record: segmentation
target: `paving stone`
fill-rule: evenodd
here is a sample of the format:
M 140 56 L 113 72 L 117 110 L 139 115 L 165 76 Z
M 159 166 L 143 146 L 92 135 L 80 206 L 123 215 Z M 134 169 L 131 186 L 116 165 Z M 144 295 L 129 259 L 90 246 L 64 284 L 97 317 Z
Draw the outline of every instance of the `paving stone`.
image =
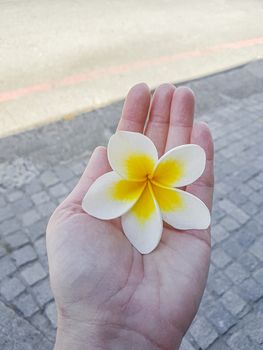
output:
M 212 236 L 216 242 L 220 243 L 220 242 L 229 237 L 229 235 L 228 231 L 219 224 L 213 226 L 211 232 L 212 230 Z
M 14 213 L 11 206 L 10 205 L 6 205 L 8 206 L 0 207 L 0 222 L 4 221 L 5 220 L 9 219 L 14 216 Z
M 221 201 L 219 201 L 218 205 L 234 218 L 236 220 L 241 224 L 245 224 L 249 219 L 249 216 L 234 204 L 230 201 L 228 199 L 224 199 Z
M 238 288 L 239 293 L 243 299 L 248 301 L 249 302 L 254 302 L 260 299 L 263 295 L 263 290 L 262 286 L 258 283 L 252 278 L 248 278 L 239 285 L 239 290 Z
M 255 342 L 259 344 L 263 344 L 263 333 L 262 329 L 263 321 L 263 314 L 252 314 L 250 319 L 251 320 L 247 320 L 246 325 L 245 331 L 248 336 Z
M 235 333 L 227 340 L 227 344 L 234 350 L 245 350 L 252 349 L 252 345 L 253 345 L 247 336 L 241 331 Z
M 11 260 L 9 256 L 6 256 L 0 259 L 0 280 L 16 271 L 16 267 L 12 260 Z
M 232 350 L 225 342 L 223 339 L 224 338 L 220 338 L 218 339 L 210 346 L 209 346 L 208 350 Z M 198 350 L 200 350 L 199 348 Z
M 216 339 L 218 337 L 218 333 L 216 331 L 212 326 L 210 322 L 208 322 L 205 318 L 201 316 L 196 319 L 193 323 L 190 328 L 190 332 L 194 339 L 202 349 L 207 349 L 209 345 L 213 343 Z
M 221 220 L 221 224 L 226 230 L 232 232 L 230 231 L 234 231 L 236 230 L 240 227 L 240 223 L 239 223 L 233 219 L 229 216 L 226 217 L 225 217 Z
M 51 200 L 49 195 L 44 191 L 43 191 L 36 193 L 31 196 L 31 198 L 33 201 L 35 205 L 39 205 L 40 204 L 45 203 Z
M 78 182 L 79 178 L 75 178 L 71 179 L 72 180 L 66 182 L 66 186 L 70 192 L 71 191 L 72 191 L 74 187 L 75 187 Z
M 249 273 L 238 263 L 236 262 L 234 262 L 228 266 L 225 270 L 225 274 L 236 284 L 239 284 L 244 280 L 249 277 Z
M 239 243 L 243 246 L 247 248 L 249 248 L 255 241 L 257 237 L 257 236 L 261 235 L 262 231 L 262 229 L 261 225 L 254 220 L 249 222 L 240 229 L 237 238 Z
M 31 295 L 26 292 L 22 294 L 13 301 L 13 303 L 17 308 L 20 312 L 22 312 L 25 317 L 30 317 L 34 314 L 39 310 L 39 308 L 37 304 L 34 300 Z
M 241 245 L 239 243 L 236 238 L 232 235 L 231 236 L 227 241 L 226 241 L 222 243 L 222 246 L 226 253 L 233 259 L 237 259 L 241 256 L 243 255 L 245 248 Z
M 76 162 L 72 164 L 70 164 L 70 169 L 78 176 L 82 175 L 83 171 L 84 173 L 85 167 L 85 163 L 84 165 L 83 161 L 78 161 L 80 162 Z
M 1 350 L 49 350 L 53 349 L 53 343 L 45 337 L 28 322 L 22 318 L 17 315 L 12 309 L 6 306 L 0 301 L 0 335 L 1 333 L 0 342 Z
M 22 222 L 24 227 L 30 226 L 31 225 L 35 223 L 39 220 L 40 220 L 40 216 L 38 212 L 34 209 L 33 209 L 29 211 L 28 211 L 22 215 Z
M 53 298 L 53 296 L 50 288 L 49 279 L 47 278 L 34 286 L 33 286 L 32 290 L 35 297 L 41 307 L 45 305 L 46 303 L 50 302 Z
M 220 298 L 222 299 L 220 299 L 224 306 L 232 315 L 236 316 L 245 308 L 246 304 L 246 303 L 238 294 L 231 290 L 229 290 Z
M 224 267 L 231 262 L 232 259 L 226 254 L 222 248 L 215 248 L 217 249 L 213 249 L 211 257 L 212 261 L 217 267 L 222 268 Z
M 13 190 L 15 191 L 11 191 L 7 193 L 7 198 L 9 201 L 10 202 L 14 202 L 23 197 L 23 192 L 19 190 Z
M 215 328 L 219 334 L 223 334 L 229 330 L 227 329 L 229 329 L 236 324 L 237 320 L 228 310 L 219 303 L 217 303 L 209 308 L 206 312 L 206 313 L 208 319 Z
M 0 208 L 4 207 L 5 205 L 6 207 L 6 201 L 2 195 L 0 197 Z
M 47 220 L 43 220 L 43 219 L 31 225 L 26 228 L 26 233 L 27 235 L 30 239 L 33 242 L 45 234 L 47 225 Z
M 259 283 L 263 285 L 263 267 L 259 269 L 254 272 L 253 275 L 254 279 Z
M 39 179 L 35 179 L 30 182 L 30 183 L 25 186 L 25 190 L 27 193 L 32 195 L 33 194 L 41 191 L 42 189 L 42 187 L 40 181 L 37 180 Z
M 6 253 L 6 248 L 3 246 L 1 240 L 0 243 L 0 258 L 4 257 L 5 256 L 7 252 Z
M 14 211 L 15 215 L 20 214 L 21 214 L 28 211 L 29 209 L 33 207 L 33 203 L 28 196 L 25 196 L 20 199 L 12 203 L 12 210 Z
M 259 261 L 255 256 L 248 252 L 247 252 L 240 256 L 238 261 L 249 271 L 254 271 L 255 268 L 259 266 L 260 262 Z
M 257 205 L 253 202 L 249 200 L 247 200 L 242 207 L 243 211 L 245 211 L 249 216 L 253 215 L 257 213 L 259 209 L 258 205 Z
M 0 225 L 0 231 L 1 235 L 7 236 L 8 235 L 16 231 L 21 227 L 17 219 L 15 218 L 14 218 L 7 220 L 3 221 Z
M 33 249 L 31 245 L 27 245 L 23 247 L 22 247 L 15 251 L 14 251 L 12 255 L 14 259 L 17 266 L 21 266 L 32 261 L 36 259 L 37 257 L 35 250 Z
M 56 198 L 60 197 L 69 193 L 69 191 L 66 186 L 61 183 L 58 184 L 52 187 L 50 187 L 49 191 L 53 197 L 54 196 Z
M 39 262 L 36 262 L 31 265 L 26 267 L 21 271 L 21 275 L 24 279 L 29 285 L 33 285 L 34 284 L 42 279 L 47 276 L 47 273 L 43 268 Z
M 45 312 L 53 327 L 55 328 L 57 324 L 57 313 L 56 306 L 54 301 L 53 301 L 47 305 L 45 309 Z
M 38 239 L 34 244 L 35 249 L 37 253 L 40 257 L 45 256 L 47 254 L 46 247 L 46 241 L 45 237 L 41 237 L 43 238 Z
M 21 231 L 14 233 L 5 237 L 5 240 L 9 247 L 13 250 L 22 246 L 28 243 L 29 243 L 29 241 L 26 235 Z
M 226 292 L 230 287 L 231 287 L 232 283 L 222 272 L 218 271 L 214 274 L 209 275 L 208 282 L 208 286 L 209 290 L 213 291 L 219 296 Z
M 59 165 L 54 168 L 54 170 L 59 179 L 64 183 L 73 178 L 74 176 L 74 174 L 69 167 L 65 166 L 63 166 Z
M 25 290 L 25 287 L 18 278 L 14 277 L 10 278 L 8 278 L 1 282 L 0 292 L 4 297 L 7 301 L 11 301 L 23 291 Z
M 39 311 L 31 317 L 31 321 L 34 326 L 44 334 L 46 338 L 54 344 L 55 340 L 56 332 L 55 328 L 50 324 L 50 322 L 47 317 L 43 311 Z
M 263 262 L 263 236 L 262 238 L 258 240 L 250 247 L 250 251 L 261 261 Z
M 195 350 L 195 349 L 191 344 L 186 338 L 187 337 L 184 337 L 180 347 L 180 350 Z
M 51 202 L 44 203 L 37 206 L 37 210 L 39 211 L 42 216 L 43 217 L 47 217 L 49 218 L 56 208 L 58 206 L 55 203 L 50 201 Z
M 41 174 L 40 178 L 43 184 L 47 187 L 53 186 L 59 182 L 59 179 L 53 171 L 48 170 Z

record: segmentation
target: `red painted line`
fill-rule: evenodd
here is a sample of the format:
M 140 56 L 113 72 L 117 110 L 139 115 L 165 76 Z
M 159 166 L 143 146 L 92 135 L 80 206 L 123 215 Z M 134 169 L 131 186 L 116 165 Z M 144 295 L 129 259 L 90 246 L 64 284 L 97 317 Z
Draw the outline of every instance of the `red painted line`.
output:
M 198 50 L 188 51 L 166 56 L 162 56 L 152 59 L 142 60 L 116 66 L 106 67 L 81 74 L 66 77 L 61 80 L 38 84 L 14 90 L 7 91 L 0 93 L 0 103 L 20 98 L 24 96 L 31 95 L 36 93 L 50 91 L 60 87 L 75 85 L 80 83 L 97 79 L 101 77 L 105 78 L 105 77 L 128 72 L 158 65 L 196 57 L 207 56 L 214 53 L 245 48 L 255 46 L 263 45 L 263 37 L 259 37 L 246 40 L 221 44 L 205 48 L 206 49 Z

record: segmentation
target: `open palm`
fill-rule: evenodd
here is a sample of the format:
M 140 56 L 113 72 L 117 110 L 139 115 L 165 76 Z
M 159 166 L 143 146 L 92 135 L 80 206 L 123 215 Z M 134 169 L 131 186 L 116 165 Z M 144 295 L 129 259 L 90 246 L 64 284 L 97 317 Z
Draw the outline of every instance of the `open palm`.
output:
M 56 349 L 178 349 L 183 336 L 195 316 L 204 290 L 209 266 L 210 252 L 210 230 L 178 231 L 167 226 L 164 229 L 161 241 L 157 249 L 148 255 L 141 255 L 129 242 L 123 234 L 119 220 L 103 221 L 94 218 L 82 211 L 81 204 L 82 200 L 89 187 L 97 177 L 110 170 L 105 148 L 99 146 L 94 152 L 85 171 L 75 189 L 56 210 L 50 220 L 47 231 L 47 243 L 51 283 L 58 310 L 58 331 Z M 152 101 L 148 87 L 144 84 L 139 84 L 131 89 L 126 99 L 118 129 L 145 133 L 155 143 L 159 156 L 169 149 L 181 144 L 192 143 L 198 144 L 206 150 L 207 162 L 203 176 L 185 189 L 204 201 L 211 211 L 213 188 L 213 148 L 211 135 L 207 126 L 202 123 L 193 123 L 194 99 L 192 92 L 186 88 L 176 88 L 169 84 L 161 85 L 155 92 Z

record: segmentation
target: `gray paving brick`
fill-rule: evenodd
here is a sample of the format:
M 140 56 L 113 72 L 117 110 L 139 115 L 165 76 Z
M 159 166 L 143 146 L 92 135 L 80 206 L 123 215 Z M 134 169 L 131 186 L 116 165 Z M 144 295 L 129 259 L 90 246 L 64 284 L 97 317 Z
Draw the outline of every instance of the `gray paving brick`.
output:
M 53 171 L 48 170 L 41 174 L 40 178 L 43 184 L 47 187 L 53 186 L 59 182 L 59 179 Z
M 7 194 L 7 199 L 11 202 L 17 201 L 19 199 L 23 197 L 23 192 L 19 190 L 15 190 L 13 191 L 9 191 Z
M 5 240 L 8 245 L 12 250 L 20 247 L 28 243 L 29 243 L 29 241 L 27 237 L 23 232 L 19 231 L 19 232 L 14 233 L 5 237 Z
M 259 283 L 263 285 L 263 267 L 259 269 L 254 272 L 253 275 L 254 279 Z
M 251 246 L 252 243 L 254 243 L 257 237 L 257 236 L 261 235 L 262 231 L 262 229 L 261 225 L 254 220 L 253 221 L 251 220 L 239 230 L 238 236 L 237 238 L 239 243 L 243 246 L 247 248 Z
M 212 236 L 216 242 L 220 243 L 220 242 L 229 237 L 229 235 L 228 231 L 219 224 L 213 226 L 211 231 Z
M 227 311 L 225 307 L 224 307 L 219 303 L 217 303 L 209 308 L 206 312 L 207 317 L 211 323 L 215 328 L 219 334 L 223 334 L 227 332 L 230 328 L 236 324 L 237 320 L 231 313 Z
M 22 247 L 15 251 L 14 251 L 12 255 L 14 259 L 17 266 L 21 266 L 36 259 L 37 257 L 35 250 L 33 249 L 31 245 L 27 245 L 23 247 Z
M 35 249 L 37 253 L 40 257 L 45 256 L 47 254 L 46 249 L 46 241 L 45 237 L 41 237 L 43 238 L 38 239 L 34 244 Z
M 49 302 L 53 299 L 53 296 L 50 287 L 49 280 L 47 277 L 46 279 L 33 286 L 32 289 L 34 295 L 37 301 L 41 307 L 48 303 Z
M 6 256 L 0 259 L 0 280 L 1 280 L 5 277 L 11 274 L 15 271 L 16 271 L 16 267 L 12 260 L 11 260 L 9 256 Z
M 240 256 L 238 261 L 249 271 L 254 271 L 255 268 L 259 266 L 260 262 L 259 261 L 255 256 L 248 252 L 247 252 Z
M 33 207 L 33 203 L 28 196 L 25 196 L 21 198 L 13 203 L 12 204 L 12 208 L 16 215 L 19 214 L 21 214 L 27 211 L 31 208 Z
M 222 243 L 222 246 L 225 251 L 228 255 L 234 259 L 238 259 L 241 255 L 242 256 L 245 250 L 245 248 L 241 245 L 239 243 L 236 238 L 232 235 L 231 236 L 227 241 L 226 241 Z
M 249 216 L 253 215 L 257 213 L 259 209 L 258 205 L 257 205 L 253 202 L 249 200 L 247 200 L 242 206 L 243 211 L 245 211 Z
M 245 308 L 246 304 L 246 303 L 237 293 L 232 290 L 228 290 L 221 298 L 222 299 L 220 299 L 224 306 L 232 315 L 236 316 Z
M 42 187 L 40 181 L 37 179 L 33 179 L 30 183 L 25 186 L 25 190 L 27 193 L 32 195 L 33 194 L 41 191 L 42 189 Z
M 241 283 L 238 290 L 239 293 L 243 299 L 248 301 L 249 302 L 254 302 L 260 299 L 263 295 L 263 290 L 262 286 L 258 283 L 252 278 L 248 278 Z
M 0 225 L 0 234 L 6 236 L 16 231 L 21 227 L 17 219 L 15 218 L 14 218 L 7 220 L 3 221 Z
M 71 179 L 72 180 L 66 182 L 66 187 L 70 190 L 68 191 L 72 191 L 74 187 L 75 187 L 78 182 L 79 178 L 75 178 Z
M 65 195 L 69 193 L 69 191 L 66 186 L 61 183 L 58 184 L 54 186 L 49 188 L 49 191 L 53 197 L 57 198 Z
M 55 328 L 57 323 L 57 315 L 56 306 L 54 301 L 53 301 L 47 305 L 45 309 L 45 312 L 53 327 Z
M 230 201 L 228 199 L 224 199 L 221 201 L 219 201 L 218 205 L 234 218 L 236 220 L 241 224 L 245 224 L 249 219 L 249 216 L 234 204 Z
M 180 350 L 195 350 L 195 349 L 192 345 L 187 339 L 186 336 L 185 336 L 182 341 L 180 348 Z
M 219 296 L 226 292 L 232 285 L 232 283 L 222 272 L 218 271 L 214 274 L 209 275 L 208 282 L 208 288 Z
M 69 167 L 60 165 L 54 168 L 54 170 L 56 174 L 60 180 L 60 181 L 64 183 L 73 178 L 74 176 L 74 174 Z
M 36 262 L 31 265 L 26 267 L 21 271 L 21 275 L 24 279 L 29 285 L 33 285 L 34 284 L 42 279 L 47 276 L 47 273 L 43 268 L 39 262 Z
M 234 350 L 245 350 L 252 349 L 252 344 L 248 337 L 241 331 L 235 333 L 227 340 L 227 344 Z
M 39 310 L 39 307 L 31 295 L 26 292 L 22 294 L 13 301 L 13 305 L 15 305 L 17 309 L 21 312 L 22 312 L 25 317 L 30 317 L 34 314 Z
M 232 262 L 225 270 L 225 274 L 236 284 L 239 284 L 244 280 L 249 277 L 249 273 L 242 267 L 242 265 L 236 262 Z
M 45 234 L 47 225 L 47 220 L 41 220 L 31 225 L 26 228 L 26 233 L 27 235 L 30 239 L 33 242 Z
M 1 240 L 0 241 L 0 258 L 4 257 L 6 254 L 7 253 L 6 248 L 7 247 L 3 246 Z
M 13 300 L 13 299 L 25 290 L 25 287 L 18 278 L 14 277 L 10 278 L 5 279 L 7 280 L 2 281 L 0 289 L 0 294 L 3 295 L 6 300 L 9 301 Z
M 225 267 L 226 265 L 230 263 L 232 259 L 226 254 L 222 248 L 215 248 L 217 249 L 213 249 L 211 257 L 212 262 L 218 267 L 221 268 Z
M 235 231 L 235 230 L 239 229 L 240 225 L 240 223 L 239 223 L 235 220 L 229 216 L 226 216 L 228 217 L 224 217 L 221 221 L 221 224 L 226 230 L 232 232 L 230 231 Z
M 77 161 L 79 162 L 75 162 L 70 164 L 70 169 L 76 174 L 74 175 L 81 176 L 85 169 L 85 167 L 86 166 L 83 161 Z
M 33 209 L 29 211 L 28 211 L 22 215 L 22 222 L 24 227 L 30 226 L 31 225 L 37 222 L 41 218 L 39 214 L 36 210 L 37 209 Z
M 251 248 L 250 246 L 250 251 L 261 261 L 263 261 L 263 236 L 262 238 L 256 241 L 252 246 Z
M 250 338 L 254 342 L 255 342 L 262 345 L 263 343 L 263 333 L 262 329 L 263 321 L 263 314 L 256 314 L 254 313 L 248 316 L 251 318 L 247 320 L 246 325 L 245 332 Z M 260 349 L 262 348 L 261 346 Z
M 207 321 L 204 317 L 201 316 L 196 319 L 193 323 L 190 328 L 190 332 L 194 339 L 202 349 L 207 349 L 209 345 L 213 343 L 216 339 L 218 336 L 218 334 L 211 324 L 211 323 Z
M 4 207 L 5 205 L 6 207 L 6 201 L 3 196 L 2 194 L 0 197 L 0 208 Z
M 44 191 L 43 191 L 36 193 L 31 196 L 31 198 L 33 201 L 35 205 L 39 205 L 40 204 L 45 203 L 51 200 L 49 195 Z
M 41 311 L 39 311 L 31 317 L 31 321 L 34 326 L 43 333 L 46 337 L 48 339 L 54 344 L 55 340 L 55 336 L 56 332 L 54 326 L 53 328 L 50 322 L 45 314 Z
M 13 211 L 11 206 L 9 205 L 7 205 L 3 207 L 0 207 L 0 222 L 4 221 L 5 220 L 9 219 L 15 215 Z
M 46 203 L 43 203 L 37 206 L 38 213 L 39 212 L 42 216 L 43 217 L 50 217 L 52 213 L 53 213 L 57 206 L 54 202 L 50 201 Z

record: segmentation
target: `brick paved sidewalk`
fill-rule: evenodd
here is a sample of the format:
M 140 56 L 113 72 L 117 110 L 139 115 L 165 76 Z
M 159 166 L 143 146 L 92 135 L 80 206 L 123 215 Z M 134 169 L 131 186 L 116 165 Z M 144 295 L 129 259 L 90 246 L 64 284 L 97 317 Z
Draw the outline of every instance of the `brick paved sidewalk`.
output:
M 213 253 L 208 283 L 199 312 L 180 349 L 185 350 L 201 349 L 218 350 L 230 349 L 235 350 L 249 349 L 254 350 L 263 349 L 263 235 L 263 158 L 262 149 L 263 127 L 263 61 L 257 61 L 240 68 L 188 83 L 197 95 L 197 114 L 200 119 L 208 122 L 213 131 L 216 149 L 216 188 L 212 235 Z M 83 170 L 93 148 L 99 144 L 105 144 L 113 131 L 122 106 L 122 102 L 82 115 L 71 121 L 62 121 L 18 135 L 0 140 L 0 346 L 1 350 L 14 349 L 52 349 L 55 333 L 56 317 L 54 304 L 48 281 L 48 270 L 45 243 L 45 229 L 49 216 L 57 205 L 73 187 Z

